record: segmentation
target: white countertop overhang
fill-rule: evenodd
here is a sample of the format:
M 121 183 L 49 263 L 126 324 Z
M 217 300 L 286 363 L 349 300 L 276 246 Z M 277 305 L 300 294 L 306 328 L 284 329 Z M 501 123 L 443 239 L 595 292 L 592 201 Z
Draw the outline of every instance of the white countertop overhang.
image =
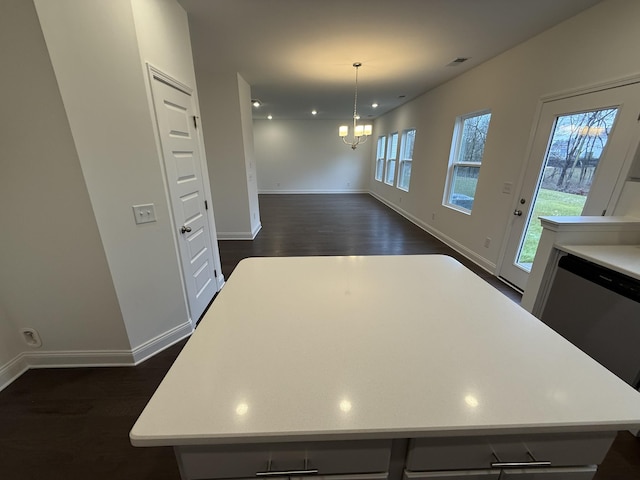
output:
M 218 444 L 459 435 L 614 430 L 640 427 L 640 394 L 451 257 L 436 255 L 408 256 L 256 258 L 241 261 L 130 432 L 131 442 L 137 446 Z
M 556 248 L 612 270 L 623 274 L 640 281 L 640 245 L 565 245 L 559 244 Z

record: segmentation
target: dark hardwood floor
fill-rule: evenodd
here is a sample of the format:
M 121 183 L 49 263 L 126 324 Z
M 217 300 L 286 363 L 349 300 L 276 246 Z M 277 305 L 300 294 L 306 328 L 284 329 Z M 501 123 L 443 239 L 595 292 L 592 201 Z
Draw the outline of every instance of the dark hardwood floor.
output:
M 184 340 L 137 367 L 30 370 L 0 393 L 0 480 L 58 480 L 93 479 L 126 480 L 131 479 L 180 480 L 171 448 L 134 448 L 129 445 L 128 432 L 184 344 Z M 451 250 L 368 195 L 270 195 L 260 197 L 263 229 L 254 241 L 220 241 L 220 250 L 224 273 L 227 278 L 241 259 L 251 256 L 421 254 L 441 253 L 454 256 L 515 301 L 519 301 L 519 294 Z M 620 432 L 597 475 L 597 480 L 640 480 L 640 441 L 627 432 Z
M 454 257 L 511 298 L 519 302 L 522 295 L 466 258 L 367 194 L 344 194 L 340 195 L 260 195 L 260 208 L 263 228 L 254 241 L 220 241 L 220 252 L 223 272 L 227 278 L 241 259 L 253 256 L 362 255 L 445 254 Z

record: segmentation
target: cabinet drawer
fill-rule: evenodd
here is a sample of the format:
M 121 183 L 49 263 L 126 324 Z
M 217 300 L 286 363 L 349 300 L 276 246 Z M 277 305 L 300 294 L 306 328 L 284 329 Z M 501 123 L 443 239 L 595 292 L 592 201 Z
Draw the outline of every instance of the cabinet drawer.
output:
M 500 480 L 500 470 L 467 470 L 463 471 L 442 471 L 420 472 L 412 472 L 406 471 L 402 480 Z
M 596 465 L 601 463 L 615 437 L 615 432 L 591 432 L 585 433 L 540 434 L 500 436 L 471 437 L 423 438 L 411 440 L 405 468 L 410 471 L 470 469 L 487 469 L 496 461 L 495 454 L 501 462 L 531 462 L 528 451 L 537 461 L 551 461 L 551 467 L 564 466 Z
M 409 472 L 405 471 L 404 480 L 518 480 L 591 480 L 596 472 L 596 466 L 581 467 L 545 468 L 529 469 L 499 470 L 500 469 L 486 470 L 442 471 L 420 472 Z
M 595 466 L 577 467 L 553 468 L 530 469 L 504 470 L 500 480 L 592 480 L 598 468 Z
M 206 446 L 181 446 L 175 448 L 180 470 L 184 479 L 211 479 L 254 478 L 258 473 L 271 472 L 283 472 L 282 477 L 298 476 L 290 471 L 317 470 L 317 476 L 374 473 L 384 473 L 388 472 L 391 447 L 391 440 L 363 441 L 309 442 L 291 443 Z

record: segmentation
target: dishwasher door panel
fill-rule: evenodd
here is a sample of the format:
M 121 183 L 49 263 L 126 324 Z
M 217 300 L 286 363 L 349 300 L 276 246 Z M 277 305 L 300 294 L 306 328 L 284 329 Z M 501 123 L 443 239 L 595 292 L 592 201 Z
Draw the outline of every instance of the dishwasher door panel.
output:
M 562 268 L 558 269 L 540 320 L 546 324 L 629 384 L 637 388 L 640 374 L 640 303 L 617 293 Z

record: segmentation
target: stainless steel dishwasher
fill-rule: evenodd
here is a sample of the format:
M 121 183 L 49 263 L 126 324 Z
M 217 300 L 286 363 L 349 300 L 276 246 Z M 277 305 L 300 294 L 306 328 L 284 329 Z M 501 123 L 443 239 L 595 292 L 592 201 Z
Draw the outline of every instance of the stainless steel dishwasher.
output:
M 640 280 L 635 279 L 572 255 L 561 257 L 541 318 L 540 319 L 564 337 L 636 389 L 640 386 Z

